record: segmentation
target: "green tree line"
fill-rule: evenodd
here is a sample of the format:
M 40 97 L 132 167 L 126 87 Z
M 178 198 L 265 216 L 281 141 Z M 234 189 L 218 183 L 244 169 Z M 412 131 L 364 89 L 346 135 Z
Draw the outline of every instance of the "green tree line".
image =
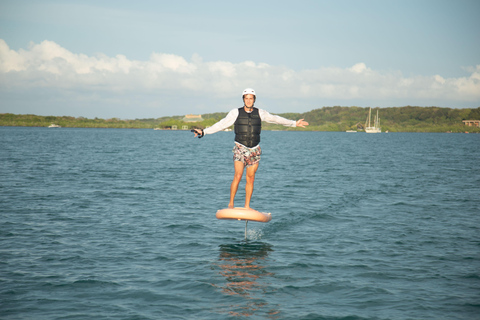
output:
M 399 132 L 480 132 L 480 128 L 468 127 L 463 124 L 462 120 L 480 120 L 480 107 L 475 109 L 466 109 L 406 106 L 404 107 L 372 108 L 372 119 L 378 108 L 382 131 Z M 0 126 L 27 126 L 46 127 L 53 123 L 63 127 L 84 128 L 136 128 L 151 129 L 155 128 L 166 129 L 176 126 L 180 129 L 184 126 L 190 128 L 206 128 L 226 116 L 227 113 L 214 113 L 202 115 L 203 121 L 194 123 L 181 121 L 185 116 L 176 116 L 157 118 L 126 120 L 116 118 L 106 119 L 90 119 L 82 117 L 58 116 L 17 115 L 8 113 L 0 115 Z M 320 131 L 331 131 L 362 130 L 367 118 L 369 108 L 333 106 L 316 109 L 303 113 L 283 113 L 278 115 L 286 118 L 297 120 L 303 118 L 311 124 L 306 128 L 287 128 L 280 125 L 264 124 L 264 130 L 297 130 Z
M 372 108 L 372 122 L 374 114 L 379 110 L 380 125 L 383 132 L 387 130 L 391 132 L 444 132 L 448 131 L 457 132 L 480 132 L 479 128 L 466 127 L 461 120 L 480 120 L 480 107 L 475 109 L 463 109 L 431 107 L 404 106 L 406 107 Z M 330 131 L 361 130 L 367 120 L 369 108 L 353 107 L 344 107 L 336 106 L 334 107 L 324 107 L 320 109 L 316 109 L 302 114 L 286 114 L 292 117 L 299 118 L 303 118 L 311 124 L 311 130 Z

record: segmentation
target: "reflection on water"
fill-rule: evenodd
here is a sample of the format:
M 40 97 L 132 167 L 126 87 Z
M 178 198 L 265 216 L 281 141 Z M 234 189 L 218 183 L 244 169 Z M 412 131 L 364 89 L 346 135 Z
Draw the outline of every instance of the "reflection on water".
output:
M 265 298 L 265 294 L 270 290 L 268 283 L 268 277 L 274 275 L 266 270 L 266 264 L 269 252 L 273 251 L 272 246 L 265 243 L 255 242 L 253 243 L 246 242 L 238 244 L 220 245 L 220 252 L 218 261 L 216 265 L 219 267 L 219 272 L 226 280 L 224 284 L 219 286 L 223 294 L 245 298 L 242 303 L 228 306 L 228 310 L 222 310 L 233 316 L 247 316 L 264 314 L 269 318 L 278 319 L 278 310 L 269 305 Z

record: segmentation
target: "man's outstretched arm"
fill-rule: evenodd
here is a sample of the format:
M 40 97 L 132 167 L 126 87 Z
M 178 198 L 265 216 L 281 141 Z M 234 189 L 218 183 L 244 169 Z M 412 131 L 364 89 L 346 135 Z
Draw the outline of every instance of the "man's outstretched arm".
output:
M 290 127 L 303 127 L 308 126 L 308 122 L 304 121 L 304 119 L 301 119 L 297 121 L 293 120 L 290 120 L 277 115 L 273 115 L 269 113 L 269 112 L 262 109 L 259 109 L 261 120 L 270 123 L 278 124 Z

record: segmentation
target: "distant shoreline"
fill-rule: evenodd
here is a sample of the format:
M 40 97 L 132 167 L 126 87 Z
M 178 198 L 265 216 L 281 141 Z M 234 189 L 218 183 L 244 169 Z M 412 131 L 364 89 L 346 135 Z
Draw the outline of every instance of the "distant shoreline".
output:
M 455 131 L 457 132 L 449 131 L 406 131 L 386 132 L 382 131 L 381 134 L 409 133 L 436 133 L 459 134 L 480 134 L 480 130 L 467 130 L 465 131 Z M 130 127 L 131 128 L 117 127 L 60 127 L 63 129 L 103 129 L 107 130 L 114 129 L 142 130 L 153 130 L 150 128 L 138 128 Z M 262 129 L 262 131 L 279 132 L 340 132 L 349 133 L 348 131 L 318 130 L 302 129 L 304 130 L 293 130 L 285 129 L 287 130 L 267 129 Z M 9 128 L 7 127 L 16 128 L 42 128 L 49 129 L 48 127 L 42 126 L 18 126 L 0 125 L 0 127 Z M 183 132 L 188 132 L 191 130 L 185 130 L 179 129 L 175 130 L 167 129 L 158 129 L 158 131 Z M 365 131 L 355 131 L 361 134 Z
M 141 129 L 174 130 L 190 130 L 194 128 L 205 128 L 212 125 L 224 117 L 227 113 L 202 114 L 203 122 L 183 122 L 184 116 L 175 116 L 158 118 L 127 120 L 122 120 L 117 118 L 105 119 L 96 118 L 90 119 L 82 117 L 60 116 L 41 116 L 29 114 L 16 114 L 6 113 L 0 114 L 0 126 L 35 127 L 47 127 L 53 124 L 65 128 L 118 128 Z M 431 107 L 417 107 L 407 106 L 405 107 L 379 108 L 380 126 L 383 132 L 425 132 L 480 133 L 480 127 L 467 126 L 461 121 L 465 120 L 480 120 L 480 108 L 470 109 L 462 109 Z M 288 128 L 263 122 L 262 130 L 297 131 L 324 131 L 328 132 L 357 131 L 362 132 L 369 108 L 353 107 L 337 107 L 325 107 L 304 113 L 284 113 L 279 115 L 292 120 L 304 119 L 311 124 L 305 128 Z

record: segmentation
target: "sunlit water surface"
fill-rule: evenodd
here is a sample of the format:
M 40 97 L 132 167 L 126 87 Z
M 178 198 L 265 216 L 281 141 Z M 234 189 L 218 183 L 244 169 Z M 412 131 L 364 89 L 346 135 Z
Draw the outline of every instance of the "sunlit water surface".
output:
M 232 157 L 233 133 L 222 132 L 195 140 L 190 132 L 153 130 L 13 128 L 0 127 L 0 319 L 227 319 L 480 319 L 480 135 L 469 134 L 278 132 L 262 132 L 262 159 L 256 179 L 252 207 L 273 214 L 271 223 L 248 223 L 248 240 L 244 239 L 244 222 L 216 220 L 215 211 L 228 205 L 229 188 L 233 173 Z M 244 205 L 243 179 L 236 205 Z

